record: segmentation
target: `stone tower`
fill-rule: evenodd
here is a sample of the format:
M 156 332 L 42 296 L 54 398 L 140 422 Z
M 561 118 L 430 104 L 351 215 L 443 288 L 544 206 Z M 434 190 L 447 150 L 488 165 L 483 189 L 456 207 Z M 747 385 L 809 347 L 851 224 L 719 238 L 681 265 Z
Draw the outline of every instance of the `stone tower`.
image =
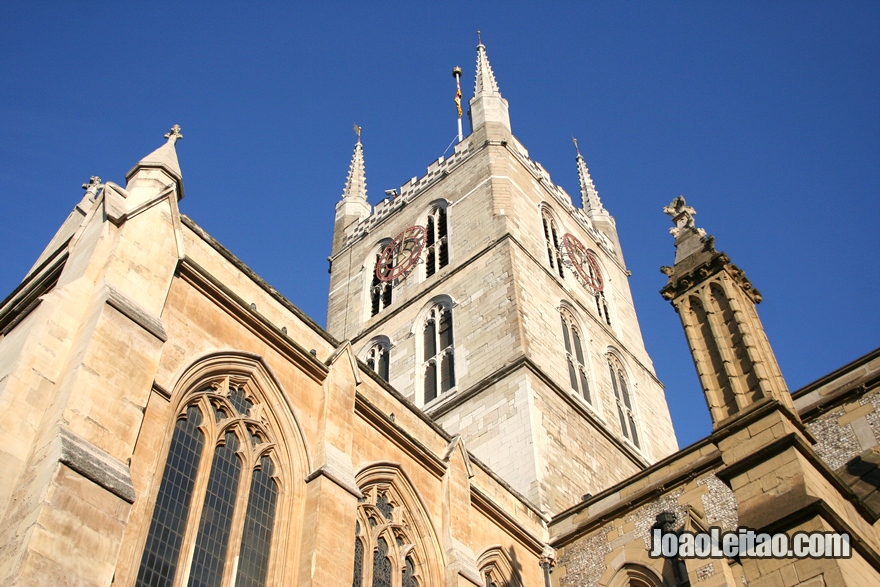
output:
M 343 198 L 337 205 L 333 240 L 327 330 L 339 339 L 351 341 L 357 356 L 446 430 L 462 436 L 468 449 L 545 512 L 556 513 L 578 502 L 586 491 L 596 493 L 677 449 L 664 393 L 642 341 L 614 221 L 602 204 L 580 151 L 576 158 L 583 205 L 579 209 L 512 134 L 508 103 L 501 94 L 482 42 L 477 47 L 475 90 L 468 106 L 472 133 L 456 146 L 453 155 L 433 162 L 422 177 L 413 179 L 371 209 L 366 200 L 362 145 L 356 146 Z
M 681 319 L 693 358 L 716 429 L 757 401 L 766 398 L 776 399 L 795 413 L 790 394 L 755 308 L 762 298 L 760 293 L 737 266 L 731 263 L 728 256 L 714 249 L 714 238 L 695 226 L 693 217 L 696 212 L 680 195 L 664 210 L 676 226 L 669 230 L 675 238 L 676 253 L 674 266 L 661 268 L 670 279 L 660 293 L 672 303 Z

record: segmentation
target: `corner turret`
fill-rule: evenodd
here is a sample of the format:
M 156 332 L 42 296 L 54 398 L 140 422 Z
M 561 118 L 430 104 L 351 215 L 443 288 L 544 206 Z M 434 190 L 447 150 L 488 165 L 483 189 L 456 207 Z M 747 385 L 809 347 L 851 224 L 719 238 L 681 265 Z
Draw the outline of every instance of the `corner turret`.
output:
M 676 226 L 669 231 L 675 238 L 676 253 L 674 267 L 664 266 L 660 270 L 670 278 L 660 295 L 671 302 L 680 316 L 710 411 L 716 429 L 754 403 L 765 398 L 776 399 L 796 415 L 792 400 L 756 310 L 756 305 L 763 299 L 740 268 L 731 263 L 727 254 L 714 250 L 715 239 L 694 225 L 695 208 L 687 206 L 684 197 L 679 196 L 663 209 Z
M 508 102 L 502 97 L 486 53 L 486 48 L 479 39 L 477 47 L 477 57 L 474 96 L 469 102 L 469 113 L 472 134 L 485 126 L 490 133 L 493 128 L 499 134 L 505 136 L 511 133 L 510 120 L 508 110 Z

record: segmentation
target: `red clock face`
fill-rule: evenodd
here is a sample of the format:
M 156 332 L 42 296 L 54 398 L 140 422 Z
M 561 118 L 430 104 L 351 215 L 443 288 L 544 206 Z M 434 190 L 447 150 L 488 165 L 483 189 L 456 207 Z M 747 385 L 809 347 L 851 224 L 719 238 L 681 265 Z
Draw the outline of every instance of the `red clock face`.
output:
M 427 232 L 425 228 L 420 226 L 411 226 L 395 237 L 392 242 L 388 244 L 382 252 L 379 261 L 376 266 L 376 276 L 379 281 L 386 282 L 391 281 L 407 274 L 418 261 L 427 241 Z
M 585 247 L 576 237 L 567 232 L 562 238 L 562 247 L 565 251 L 570 262 L 581 281 L 589 291 L 595 294 L 604 290 L 604 282 L 596 255 Z

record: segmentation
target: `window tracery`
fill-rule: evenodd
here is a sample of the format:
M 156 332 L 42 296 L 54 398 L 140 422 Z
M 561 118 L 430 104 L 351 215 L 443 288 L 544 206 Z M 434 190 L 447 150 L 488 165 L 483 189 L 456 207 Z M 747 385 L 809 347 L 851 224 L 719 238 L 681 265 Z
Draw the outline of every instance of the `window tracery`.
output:
M 590 388 L 588 381 L 588 371 L 580 329 L 570 312 L 563 308 L 560 312 L 564 345 L 569 375 L 571 389 L 589 403 L 592 403 Z
M 390 484 L 380 483 L 363 490 L 364 496 L 359 502 L 355 532 L 355 561 L 352 585 L 356 587 L 420 587 L 423 583 L 421 569 L 424 564 L 424 557 L 417 545 L 410 515 L 395 494 Z
M 523 583 L 519 570 L 515 569 L 510 557 L 503 548 L 497 546 L 488 549 L 478 558 L 477 563 L 484 587 L 522 587 Z
M 455 386 L 454 350 L 453 329 L 451 306 L 445 303 L 436 303 L 429 310 L 423 324 L 422 333 L 423 402 L 425 405 Z
M 624 437 L 631 441 L 636 447 L 640 447 L 635 415 L 630 389 L 625 371 L 621 362 L 614 354 L 609 353 L 607 356 L 612 386 L 616 404 L 621 431 Z
M 426 266 L 426 277 L 430 277 L 448 264 L 447 210 L 444 202 L 434 206 L 429 213 L 426 224 L 427 235 L 425 260 Z
M 379 279 L 379 275 L 386 274 L 394 268 L 389 265 L 392 258 L 390 257 L 383 259 L 382 253 L 384 248 L 391 242 L 389 238 L 380 245 L 376 254 L 372 269 L 372 273 L 370 289 L 370 300 L 371 316 L 377 315 L 378 313 L 392 304 L 392 299 L 394 280 L 384 281 Z
M 385 381 L 389 381 L 390 369 L 390 342 L 387 337 L 377 337 L 370 345 L 367 350 L 365 361 L 369 368 Z
M 560 277 L 564 278 L 563 260 L 560 250 L 560 241 L 555 221 L 548 210 L 542 207 L 542 221 L 545 240 L 550 268 L 558 272 Z
M 243 387 L 244 382 L 225 378 L 214 381 L 190 396 L 178 412 L 136 582 L 137 586 L 167 586 L 186 583 L 191 586 L 210 586 L 234 584 L 239 587 L 255 587 L 266 584 L 279 491 L 279 480 L 275 473 L 275 444 L 263 416 L 263 406 L 248 398 Z

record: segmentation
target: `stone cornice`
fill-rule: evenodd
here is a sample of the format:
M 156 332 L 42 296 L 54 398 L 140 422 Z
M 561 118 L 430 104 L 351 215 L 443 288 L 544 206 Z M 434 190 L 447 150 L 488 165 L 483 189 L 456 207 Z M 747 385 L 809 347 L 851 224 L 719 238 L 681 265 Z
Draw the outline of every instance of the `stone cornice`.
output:
M 545 544 L 542 540 L 526 530 L 508 513 L 477 488 L 471 485 L 471 502 L 478 510 L 502 528 L 511 536 L 517 540 L 526 548 L 538 556 L 543 552 Z
M 693 267 L 685 270 L 678 264 L 674 267 L 663 266 L 660 271 L 669 276 L 668 282 L 660 291 L 662 297 L 667 300 L 672 300 L 705 281 L 722 271 L 726 271 L 747 296 L 756 304 L 762 302 L 762 295 L 750 282 L 743 271 L 729 261 L 731 260 L 724 252 L 714 252 L 708 260 L 700 262 Z M 706 237 L 708 241 L 713 237 Z M 711 246 L 707 241 L 707 246 Z
M 253 309 L 245 301 L 189 257 L 185 257 L 178 265 L 177 276 L 194 287 L 252 332 L 316 381 L 321 383 L 326 378 L 329 368 L 298 343 Z

